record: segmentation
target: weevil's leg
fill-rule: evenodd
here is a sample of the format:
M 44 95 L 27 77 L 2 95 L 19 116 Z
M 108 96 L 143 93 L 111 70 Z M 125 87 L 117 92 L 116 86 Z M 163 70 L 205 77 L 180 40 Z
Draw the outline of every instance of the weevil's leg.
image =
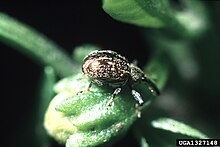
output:
M 107 104 L 107 106 L 111 106 L 116 95 L 118 95 L 121 91 L 121 87 L 117 88 L 116 88 L 111 97 Z
M 145 81 L 148 85 L 149 90 L 151 91 L 154 96 L 159 96 L 160 94 L 160 92 L 156 85 L 149 79 L 147 77 L 143 77 L 142 80 L 143 81 Z
M 140 105 L 136 103 L 135 106 L 136 110 L 136 114 L 139 119 L 141 116 L 141 106 Z
M 77 94 L 81 93 L 85 93 L 90 91 L 91 88 L 93 83 L 94 83 L 93 79 L 89 84 L 86 90 L 84 90 L 77 92 Z
M 135 90 L 132 89 L 132 94 L 134 98 L 138 103 L 137 102 L 135 106 L 136 108 L 136 113 L 138 118 L 142 117 L 141 116 L 141 106 L 142 106 L 144 102 L 140 94 L 140 93 Z
M 103 84 L 103 82 L 99 80 L 95 79 L 92 79 L 92 80 L 89 85 L 87 89 L 83 91 L 80 91 L 76 94 L 80 93 L 84 93 L 89 92 L 91 88 L 93 83 L 97 84 L 98 86 L 102 86 Z
M 85 91 L 83 92 L 89 92 L 92 86 L 93 82 L 92 80 L 89 85 Z
M 137 101 L 137 103 L 135 105 L 137 117 L 140 118 L 141 116 L 141 107 L 144 103 L 143 99 L 142 98 L 140 93 L 135 90 L 131 87 L 130 87 L 132 94 L 133 98 L 134 96 L 135 101 Z
M 93 83 L 92 80 L 86 90 L 84 90 L 77 92 L 77 94 L 81 93 L 85 93 L 90 91 L 90 89 L 92 86 Z
M 144 102 L 140 94 L 140 93 L 135 90 L 132 89 L 132 95 L 136 101 L 137 101 L 140 106 L 142 106 Z

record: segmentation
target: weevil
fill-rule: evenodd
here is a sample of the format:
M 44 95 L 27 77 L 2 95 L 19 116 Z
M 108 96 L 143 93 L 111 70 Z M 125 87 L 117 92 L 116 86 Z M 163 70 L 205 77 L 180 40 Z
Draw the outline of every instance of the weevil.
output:
M 86 56 L 83 61 L 82 68 L 82 72 L 86 75 L 93 79 L 92 80 L 87 89 L 88 92 L 92 86 L 92 84 L 96 84 L 100 86 L 105 85 L 112 87 L 116 88 L 115 89 L 109 102 L 110 106 L 112 102 L 116 95 L 118 95 L 121 91 L 122 87 L 128 84 L 131 90 L 131 93 L 134 98 L 140 107 L 141 106 L 142 106 L 144 102 L 142 98 L 140 93 L 136 91 L 133 87 L 136 83 L 143 81 L 147 84 L 148 88 L 152 93 L 154 96 L 158 96 L 160 94 L 159 90 L 155 84 L 149 79 L 139 67 L 132 63 L 129 63 L 127 59 L 123 56 L 114 51 L 110 50 L 95 50 L 97 51 L 93 51 Z

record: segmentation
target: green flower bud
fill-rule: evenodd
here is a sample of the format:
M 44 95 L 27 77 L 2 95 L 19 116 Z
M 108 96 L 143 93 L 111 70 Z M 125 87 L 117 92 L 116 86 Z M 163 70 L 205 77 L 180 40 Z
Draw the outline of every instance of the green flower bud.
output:
M 55 86 L 55 90 L 58 94 L 54 98 L 50 104 L 46 113 L 45 117 L 45 121 L 44 125 L 48 133 L 60 143 L 66 143 L 66 146 L 94 146 L 102 144 L 107 142 L 112 144 L 113 140 L 116 140 L 122 137 L 137 118 L 137 110 L 135 106 L 136 103 L 134 99 L 131 94 L 131 90 L 126 86 L 124 86 L 121 93 L 115 97 L 112 105 L 108 107 L 108 103 L 112 95 L 114 88 L 110 88 L 106 86 L 98 86 L 95 84 L 93 84 L 91 89 L 87 92 L 79 93 L 79 91 L 83 91 L 87 89 L 90 82 L 91 82 L 89 78 L 84 78 L 82 74 L 79 74 L 74 76 L 66 78 L 62 80 Z M 146 91 L 148 91 L 147 87 L 142 84 L 143 89 L 139 86 L 140 92 L 145 91 L 142 95 L 145 98 L 149 98 L 151 93 Z M 145 103 L 147 102 L 145 99 Z

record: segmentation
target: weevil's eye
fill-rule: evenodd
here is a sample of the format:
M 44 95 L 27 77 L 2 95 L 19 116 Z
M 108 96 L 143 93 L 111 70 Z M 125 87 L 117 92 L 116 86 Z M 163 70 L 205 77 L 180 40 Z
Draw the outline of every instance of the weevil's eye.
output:
M 130 72 L 126 72 L 122 74 L 121 75 L 123 79 L 129 77 L 130 76 Z

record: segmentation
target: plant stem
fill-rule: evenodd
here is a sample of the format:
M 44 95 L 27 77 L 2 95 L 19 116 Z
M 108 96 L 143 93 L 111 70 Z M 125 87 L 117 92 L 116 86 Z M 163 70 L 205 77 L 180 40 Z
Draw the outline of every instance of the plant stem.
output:
M 38 32 L 32 28 L 10 17 L 5 14 L 0 12 L 0 41 L 1 41 L 32 58 L 33 58 L 42 64 L 46 66 L 48 65 L 54 68 L 57 74 L 61 77 L 67 76 L 77 72 L 76 70 L 72 70 L 79 66 L 75 64 L 74 64 L 70 57 L 68 57 L 61 47 L 60 47 L 43 35 Z

